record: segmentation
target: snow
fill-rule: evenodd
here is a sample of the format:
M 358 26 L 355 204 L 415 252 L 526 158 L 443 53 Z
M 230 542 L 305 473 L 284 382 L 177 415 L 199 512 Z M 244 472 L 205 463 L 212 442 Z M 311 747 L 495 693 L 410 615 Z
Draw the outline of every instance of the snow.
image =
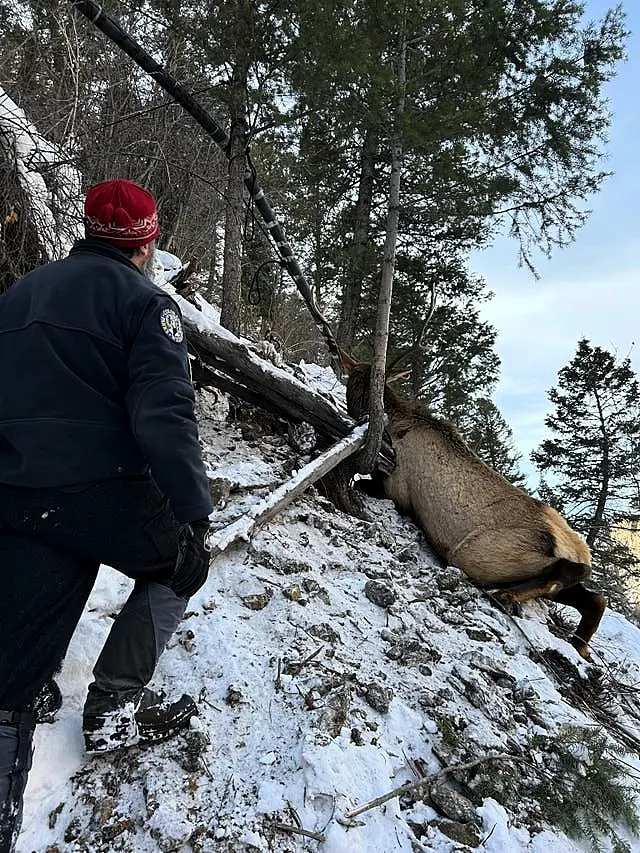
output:
M 26 794 L 24 827 L 16 853 L 135 851 L 320 851 L 324 853 L 386 853 L 425 850 L 443 853 L 464 848 L 437 829 L 438 812 L 423 802 L 404 808 L 397 797 L 348 821 L 345 813 L 414 780 L 413 763 L 420 760 L 428 774 L 442 767 L 432 749 L 440 742 L 438 716 L 464 719 L 466 736 L 487 751 L 503 751 L 536 731 L 547 734 L 566 722 L 594 722 L 560 695 L 550 673 L 529 656 L 530 645 L 558 650 L 580 671 L 588 668 L 569 645 L 549 632 L 547 606 L 533 603 L 516 622 L 497 609 L 455 569 L 438 565 L 419 531 L 387 501 L 369 501 L 372 523 L 346 517 L 311 489 L 244 542 L 232 544 L 216 559 L 207 585 L 190 601 L 186 617 L 161 659 L 153 684 L 175 696 L 187 691 L 197 699 L 201 714 L 191 729 L 203 732 L 210 741 L 195 765 L 186 766 L 184 736 L 152 748 L 132 748 L 119 756 L 90 758 L 83 754 L 80 724 L 86 684 L 113 617 L 127 596 L 131 582 L 103 566 L 58 678 L 65 700 L 55 722 L 38 726 L 34 763 Z M 292 453 L 284 437 L 265 433 L 261 442 L 244 443 L 239 427 L 225 422 L 223 405 L 205 392 L 199 401 L 201 431 L 210 475 L 244 485 L 286 482 L 283 464 Z M 477 809 L 481 851 L 492 853 L 575 853 L 589 848 L 552 828 L 530 832 L 505 805 L 487 797 Z M 625 665 L 630 685 L 638 678 L 640 634 L 620 615 L 607 611 L 595 647 L 610 666 Z M 484 674 L 493 668 L 513 678 L 519 692 L 529 691 L 544 717 L 544 727 L 529 719 L 515 726 L 505 692 Z M 243 490 L 231 494 L 216 520 L 223 526 L 261 504 L 259 492 Z M 396 591 L 399 600 L 386 610 L 364 596 L 365 582 L 374 575 Z M 373 709 L 362 696 L 371 682 L 393 691 L 387 712 Z M 423 639 L 401 662 L 386 652 L 418 635 Z M 262 610 L 248 610 L 242 597 L 271 590 Z M 298 823 L 323 841 L 272 828 L 274 822 L 296 827 Z M 471 628 L 488 630 L 494 640 L 472 641 L 465 631 Z M 285 590 L 296 583 L 303 591 L 303 602 L 287 599 Z M 419 839 L 408 821 L 426 826 Z M 481 696 L 477 708 L 466 700 L 469 695 Z
M 38 232 L 48 256 L 52 260 L 67 253 L 75 240 L 83 235 L 83 215 L 80 173 L 67 162 L 68 158 L 62 149 L 43 138 L 16 103 L 0 88 L 0 129 L 15 150 L 18 175 L 30 199 Z

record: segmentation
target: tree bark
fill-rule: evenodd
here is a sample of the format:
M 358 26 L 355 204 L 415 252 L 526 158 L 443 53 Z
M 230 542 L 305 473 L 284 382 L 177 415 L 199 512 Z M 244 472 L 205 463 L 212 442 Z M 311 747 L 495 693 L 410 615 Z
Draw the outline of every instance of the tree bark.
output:
M 347 351 L 351 350 L 355 338 L 356 324 L 359 316 L 362 294 L 362 285 L 368 271 L 367 255 L 369 248 L 369 233 L 374 183 L 375 162 L 378 140 L 373 130 L 369 128 L 366 132 L 361 149 L 359 186 L 354 219 L 354 229 L 352 251 L 348 269 L 348 277 L 343 291 L 337 337 L 338 344 Z
M 326 440 L 334 441 L 347 435 L 354 428 L 354 422 L 347 414 L 339 411 L 335 404 L 311 390 L 301 381 L 258 357 L 239 341 L 202 331 L 189 317 L 185 315 L 184 320 L 188 341 L 196 355 L 193 371 L 194 381 L 212 386 L 296 423 L 307 422 Z
M 386 361 L 396 248 L 400 208 L 400 189 L 403 158 L 403 128 L 406 81 L 406 28 L 403 11 L 397 60 L 396 73 L 397 102 L 396 107 L 396 132 L 391 144 L 392 162 L 389 189 L 389 199 L 383 260 L 371 373 L 369 425 L 365 447 L 358 458 L 360 473 L 370 473 L 375 469 L 380 450 L 384 428 L 384 392 Z
M 230 133 L 230 157 L 228 179 L 226 193 L 226 209 L 224 233 L 224 253 L 222 285 L 221 324 L 235 335 L 240 334 L 241 322 L 242 234 L 244 218 L 244 181 L 246 165 L 246 121 L 243 113 L 239 112 L 232 118 L 232 125 Z M 242 97 L 240 84 L 238 86 L 237 99 Z
M 610 473 L 609 458 L 609 438 L 606 426 L 606 421 L 599 395 L 596 387 L 594 383 L 593 391 L 600 421 L 600 425 L 604 443 L 602 465 L 602 478 L 598 495 L 595 511 L 586 536 L 586 542 L 590 549 L 593 547 L 602 529 L 607 502 L 609 495 L 609 477 Z

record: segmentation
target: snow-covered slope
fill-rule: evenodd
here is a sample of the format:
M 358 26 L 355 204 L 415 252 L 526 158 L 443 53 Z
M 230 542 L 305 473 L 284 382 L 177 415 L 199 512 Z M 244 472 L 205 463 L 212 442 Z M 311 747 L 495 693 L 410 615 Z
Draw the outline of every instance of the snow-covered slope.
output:
M 388 502 L 369 500 L 370 523 L 345 516 L 312 489 L 246 542 L 218 556 L 208 583 L 191 601 L 184 623 L 162 658 L 154 683 L 172 695 L 186 691 L 198 698 L 202 715 L 187 733 L 169 743 L 90 760 L 81 752 L 81 709 L 91 669 L 115 613 L 128 592 L 128 582 L 104 567 L 59 677 L 65 701 L 54 722 L 39 726 L 18 853 L 81 853 L 169 851 L 371 853 L 470 850 L 498 853 L 568 853 L 589 848 L 548 826 L 527 791 L 526 765 L 546 761 L 544 748 L 532 749 L 532 738 L 552 740 L 565 724 L 596 727 L 586 691 L 567 693 L 569 681 L 591 685 L 590 668 L 567 643 L 550 632 L 548 606 L 533 603 L 515 620 L 500 610 L 456 569 L 439 565 L 417 528 Z M 229 424 L 226 398 L 204 391 L 200 398 L 201 430 L 217 505 L 215 523 L 219 528 L 238 517 L 304 462 L 287 444 L 285 433 L 263 426 L 259 417 Z M 640 683 L 640 634 L 621 617 L 608 611 L 593 644 L 610 682 Z M 449 765 L 479 761 L 494 753 L 515 755 L 514 762 L 482 763 L 428 791 L 424 800 L 406 793 L 351 818 L 346 813 L 400 786 Z M 633 735 L 636 719 L 635 688 L 613 696 L 609 685 L 592 703 Z M 617 830 L 637 852 L 640 846 L 622 827 Z M 629 767 L 640 770 L 638 755 L 626 754 Z

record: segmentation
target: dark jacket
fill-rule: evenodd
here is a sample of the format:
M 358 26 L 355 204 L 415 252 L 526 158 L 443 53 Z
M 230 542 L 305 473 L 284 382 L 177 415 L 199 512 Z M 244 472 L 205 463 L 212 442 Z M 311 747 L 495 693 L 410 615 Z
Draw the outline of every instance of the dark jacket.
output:
M 141 473 L 150 466 L 153 477 L 169 500 L 178 521 L 186 522 L 207 516 L 213 510 L 199 443 L 186 345 L 178 306 L 165 292 L 153 285 L 121 251 L 102 241 L 80 240 L 67 258 L 35 269 L 0 296 L 0 482 L 19 486 L 52 487 Z

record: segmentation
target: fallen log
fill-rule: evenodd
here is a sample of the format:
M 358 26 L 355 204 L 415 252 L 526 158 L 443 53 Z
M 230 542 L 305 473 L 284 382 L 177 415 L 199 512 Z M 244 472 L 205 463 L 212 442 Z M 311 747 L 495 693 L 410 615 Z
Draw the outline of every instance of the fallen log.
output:
M 240 540 L 247 541 L 256 528 L 271 519 L 310 486 L 335 468 L 346 459 L 360 449 L 364 441 L 367 428 L 366 424 L 357 427 L 345 438 L 298 471 L 291 479 L 273 491 L 269 497 L 256 504 L 250 511 L 229 525 L 209 535 L 209 543 L 214 558 L 221 553 L 231 544 Z
M 309 423 L 323 440 L 320 445 L 335 441 L 348 435 L 357 425 L 336 400 L 325 397 L 285 370 L 258 356 L 245 343 L 216 322 L 195 303 L 171 292 L 181 307 L 188 341 L 195 358 L 193 369 L 194 379 L 232 395 L 294 423 Z M 384 439 L 377 466 L 384 473 L 390 473 L 394 467 L 394 453 L 389 443 Z M 344 482 L 339 488 L 345 493 L 355 468 L 344 472 Z M 198 295 L 194 300 L 210 311 L 211 306 Z
M 187 338 L 195 357 L 192 367 L 194 380 L 210 385 L 295 423 L 307 422 L 321 435 L 331 441 L 344 437 L 353 429 L 354 422 L 345 411 L 340 412 L 334 403 L 312 390 L 290 373 L 257 356 L 240 340 L 223 330 L 219 333 L 199 327 L 185 309 L 184 319 Z

